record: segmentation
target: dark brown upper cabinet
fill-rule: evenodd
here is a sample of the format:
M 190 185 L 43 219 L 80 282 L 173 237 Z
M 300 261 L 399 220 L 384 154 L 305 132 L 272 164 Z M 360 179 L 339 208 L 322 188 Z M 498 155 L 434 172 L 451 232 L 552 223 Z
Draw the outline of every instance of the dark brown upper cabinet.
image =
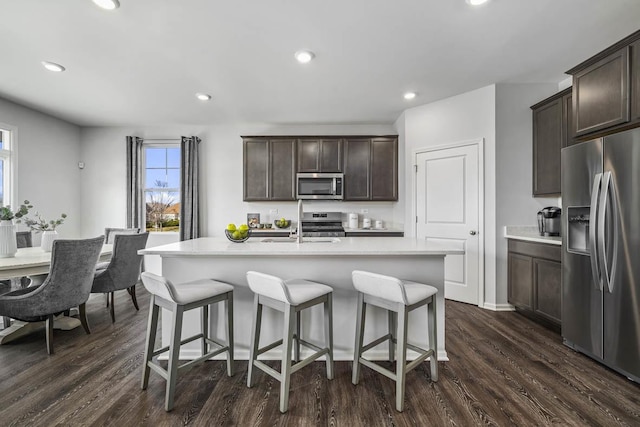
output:
M 629 36 L 568 71 L 573 77 L 573 129 L 575 138 L 582 141 L 640 126 L 640 30 Z
M 629 98 L 628 94 L 629 84 L 629 47 L 626 47 L 579 71 L 574 74 L 574 92 L 573 99 L 575 114 L 576 137 L 591 133 L 623 123 L 628 122 L 630 118 Z
M 373 138 L 371 141 L 371 200 L 379 201 L 398 200 L 398 149 L 397 138 Z
M 572 90 L 573 89 L 569 88 L 567 93 L 562 97 L 563 103 L 563 135 L 562 148 L 573 145 L 580 142 L 575 139 L 575 131 L 573 125 L 573 113 Z
M 560 171 L 561 155 L 561 149 L 572 142 L 569 119 L 571 112 L 567 109 L 570 103 L 571 87 L 550 97 L 538 103 L 531 107 L 533 114 L 533 186 L 532 191 L 534 196 L 542 196 L 546 197 L 559 195 L 561 191 Z
M 344 142 L 344 199 L 353 201 L 360 200 L 370 200 L 371 196 L 370 182 L 371 168 L 371 139 L 367 138 L 361 138 L 355 139 L 347 138 Z
M 243 201 L 267 201 L 271 200 L 284 201 L 295 201 L 296 142 L 296 138 L 276 138 L 248 137 L 243 139 L 243 175 L 244 179 L 243 188 Z
M 631 110 L 632 114 L 631 121 L 635 123 L 640 123 L 640 39 L 631 45 Z
M 352 201 L 364 200 L 387 201 L 397 201 L 398 197 L 398 144 L 397 137 L 354 138 L 344 138 L 344 148 L 345 200 Z
M 297 172 L 342 172 L 342 159 L 343 151 L 341 138 L 302 138 L 297 141 L 298 163 Z

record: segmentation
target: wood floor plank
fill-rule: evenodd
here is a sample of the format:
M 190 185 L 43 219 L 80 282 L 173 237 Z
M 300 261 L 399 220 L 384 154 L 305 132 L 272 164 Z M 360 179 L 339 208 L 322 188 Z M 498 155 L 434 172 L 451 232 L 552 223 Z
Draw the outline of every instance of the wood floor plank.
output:
M 44 329 L 0 348 L 0 424 L 17 426 L 84 425 L 116 426 L 131 425 L 168 426 L 360 426 L 491 425 L 607 425 L 640 426 L 640 386 L 609 369 L 563 345 L 559 335 L 514 312 L 492 312 L 464 304 L 447 301 L 447 347 L 450 362 L 441 362 L 438 383 L 431 382 L 428 364 L 423 364 L 407 374 L 405 412 L 395 412 L 395 382 L 363 366 L 359 386 L 351 385 L 352 362 L 335 362 L 335 379 L 327 380 L 324 362 L 314 362 L 292 376 L 288 413 L 279 413 L 279 382 L 258 370 L 255 384 L 251 389 L 246 387 L 247 361 L 237 361 L 235 376 L 227 377 L 225 361 L 208 361 L 180 374 L 177 382 L 175 409 L 169 413 L 164 411 L 165 381 L 152 372 L 147 391 L 140 390 L 144 341 L 149 297 L 144 290 L 139 289 L 140 312 L 134 309 L 126 292 L 116 294 L 116 323 L 111 323 L 103 298 L 92 298 L 86 308 L 93 333 L 87 336 L 81 328 L 54 332 L 55 355 L 46 355 Z M 279 361 L 268 361 L 269 366 L 279 369 Z M 385 367 L 395 369 L 390 362 L 382 362 Z

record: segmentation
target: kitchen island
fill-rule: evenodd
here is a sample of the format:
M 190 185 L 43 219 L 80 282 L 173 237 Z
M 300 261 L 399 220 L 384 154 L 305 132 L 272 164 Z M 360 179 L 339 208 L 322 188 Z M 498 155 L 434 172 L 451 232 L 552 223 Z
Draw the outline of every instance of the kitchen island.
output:
M 336 360 L 352 360 L 355 335 L 356 293 L 351 281 L 351 272 L 356 269 L 376 272 L 432 285 L 439 290 L 436 301 L 438 313 L 438 354 L 440 360 L 448 360 L 445 348 L 444 259 L 447 254 L 462 254 L 460 250 L 437 245 L 412 238 L 357 237 L 353 238 L 305 238 L 301 244 L 287 238 L 251 238 L 243 243 L 233 243 L 222 236 L 190 240 L 142 250 L 140 254 L 161 256 L 162 275 L 176 283 L 203 278 L 214 278 L 234 285 L 234 327 L 236 358 L 247 360 L 251 328 L 253 295 L 246 281 L 246 271 L 255 270 L 287 279 L 300 278 L 317 281 L 333 287 L 334 356 Z M 321 306 L 302 311 L 302 337 L 313 341 L 323 340 L 323 326 Z M 421 346 L 427 345 L 426 308 L 417 310 L 409 318 L 409 341 Z M 282 338 L 282 316 L 265 307 L 263 314 L 262 344 Z M 387 330 L 387 317 L 384 311 L 371 306 L 367 312 L 368 319 L 365 340 L 370 340 L 385 334 Z M 199 332 L 199 311 L 185 312 L 183 338 Z M 200 355 L 199 343 L 194 342 L 182 348 L 180 359 L 193 359 Z M 223 338 L 223 313 L 215 305 L 210 315 L 219 324 L 213 334 Z M 163 346 L 169 343 L 169 313 L 163 311 L 162 328 Z M 385 359 L 387 355 L 387 346 L 383 344 L 368 353 L 371 358 Z M 279 349 L 265 353 L 264 358 L 279 358 Z

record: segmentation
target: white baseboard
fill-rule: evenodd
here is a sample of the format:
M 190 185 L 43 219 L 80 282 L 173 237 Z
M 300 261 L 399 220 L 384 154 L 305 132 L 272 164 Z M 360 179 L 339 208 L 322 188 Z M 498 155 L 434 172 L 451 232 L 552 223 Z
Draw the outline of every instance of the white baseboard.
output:
M 515 311 L 515 307 L 513 305 L 506 303 L 508 304 L 496 304 L 484 302 L 483 308 L 494 311 Z

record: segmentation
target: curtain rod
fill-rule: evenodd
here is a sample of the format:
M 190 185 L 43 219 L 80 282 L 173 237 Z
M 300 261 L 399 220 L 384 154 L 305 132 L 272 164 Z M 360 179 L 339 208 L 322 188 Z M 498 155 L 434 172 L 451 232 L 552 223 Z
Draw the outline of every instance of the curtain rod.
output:
M 181 141 L 181 139 L 179 137 L 178 139 L 172 138 L 167 139 L 155 138 L 139 138 L 142 139 L 144 141 Z

